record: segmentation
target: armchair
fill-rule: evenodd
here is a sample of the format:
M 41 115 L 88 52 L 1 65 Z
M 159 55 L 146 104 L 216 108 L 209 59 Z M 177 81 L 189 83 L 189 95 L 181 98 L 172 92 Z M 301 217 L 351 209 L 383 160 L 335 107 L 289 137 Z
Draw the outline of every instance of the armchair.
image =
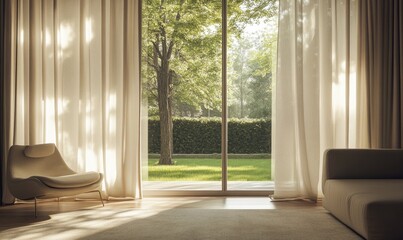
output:
M 54 144 L 41 144 L 28 146 L 15 145 L 10 148 L 8 156 L 7 175 L 7 182 L 10 192 L 17 198 L 23 200 L 35 200 L 35 218 L 37 215 L 37 199 L 42 198 L 56 198 L 75 195 L 83 193 L 94 192 L 98 192 L 102 205 L 104 206 L 99 188 L 103 178 L 101 173 L 95 172 L 77 173 L 68 167 L 58 150 Z

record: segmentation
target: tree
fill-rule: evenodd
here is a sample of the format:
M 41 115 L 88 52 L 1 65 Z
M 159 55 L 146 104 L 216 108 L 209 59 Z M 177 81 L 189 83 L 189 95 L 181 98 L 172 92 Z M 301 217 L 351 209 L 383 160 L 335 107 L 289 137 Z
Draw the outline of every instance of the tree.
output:
M 218 1 L 193 1 L 179 0 L 175 1 L 161 0 L 150 0 L 145 2 L 143 13 L 143 20 L 146 24 L 148 41 L 146 41 L 146 62 L 153 70 L 149 75 L 149 87 L 153 89 L 157 101 L 161 135 L 161 148 L 159 164 L 172 164 L 173 134 L 172 115 L 173 105 L 182 102 L 194 107 L 200 99 L 209 99 L 212 105 L 219 101 L 217 82 L 210 80 L 219 78 L 219 67 L 220 39 L 219 28 L 221 20 L 220 5 Z M 203 63 L 206 59 L 210 59 L 208 63 Z M 213 108 L 206 103 L 207 107 Z M 211 90 L 207 92 L 206 88 Z
M 230 111 L 230 117 L 245 118 L 269 118 L 271 115 L 271 101 L 272 91 L 271 86 L 274 67 L 273 61 L 276 53 L 276 32 L 271 33 L 265 32 L 253 37 L 243 35 L 233 39 L 233 44 L 230 53 L 229 83 L 230 89 L 229 107 Z
M 248 82 L 250 75 L 249 61 L 252 44 L 250 40 L 242 35 L 241 37 L 234 39 L 231 49 L 230 54 L 230 60 L 228 72 L 229 72 L 229 85 L 231 98 L 235 99 L 231 101 L 231 109 L 230 113 L 231 117 L 245 118 L 248 114 L 245 107 L 246 103 L 246 99 L 249 91 L 248 86 Z
M 249 109 L 249 117 L 254 118 L 267 118 L 271 117 L 272 91 L 272 82 L 274 61 L 277 49 L 276 44 L 277 35 L 272 33 L 263 35 L 262 41 L 258 44 L 258 48 L 252 51 L 251 54 L 249 63 L 250 71 L 250 81 L 248 86 L 250 91 L 249 100 L 246 107 Z
M 143 42 L 143 58 L 148 67 L 144 72 L 143 79 L 147 79 L 145 85 L 150 93 L 148 97 L 150 103 L 154 108 L 160 119 L 161 147 L 159 164 L 172 164 L 173 134 L 172 116 L 174 107 L 186 107 L 190 113 L 219 110 L 221 102 L 221 7 L 221 0 L 145 0 L 143 6 L 143 21 L 145 28 L 143 32 L 147 40 Z M 269 7 L 276 1 L 233 0 L 229 1 L 228 8 L 234 18 L 240 21 L 229 21 L 229 29 L 234 33 L 240 32 L 243 24 L 265 14 L 273 14 L 273 9 Z

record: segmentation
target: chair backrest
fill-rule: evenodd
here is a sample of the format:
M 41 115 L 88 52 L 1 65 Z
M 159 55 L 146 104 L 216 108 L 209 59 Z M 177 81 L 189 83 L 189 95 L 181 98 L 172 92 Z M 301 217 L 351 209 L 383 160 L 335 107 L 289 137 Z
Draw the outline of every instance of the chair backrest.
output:
M 55 176 L 66 175 L 76 173 L 71 169 L 70 169 L 62 158 L 58 150 L 54 144 L 40 144 L 36 145 L 31 145 L 27 146 L 15 145 L 10 148 L 8 156 L 8 162 L 7 166 L 8 172 L 8 180 L 18 179 L 22 179 L 27 178 L 31 176 Z

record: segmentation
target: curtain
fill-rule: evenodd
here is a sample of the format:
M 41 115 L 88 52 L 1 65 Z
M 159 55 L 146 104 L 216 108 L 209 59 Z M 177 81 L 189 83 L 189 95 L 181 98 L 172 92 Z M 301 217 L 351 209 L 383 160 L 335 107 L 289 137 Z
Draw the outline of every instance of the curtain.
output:
M 140 100 L 139 5 L 137 0 L 40 0 L 36 1 L 22 0 L 15 1 L 7 0 L 11 11 L 8 21 L 12 41 L 9 42 L 10 55 L 6 61 L 8 72 L 6 76 L 6 127 L 7 131 L 5 144 L 7 148 L 13 144 L 35 144 L 49 142 L 55 142 L 63 157 L 70 167 L 77 171 L 98 171 L 104 174 L 103 192 L 106 196 L 119 197 L 141 197 L 140 136 Z M 10 195 L 3 195 L 3 202 L 11 202 Z
M 276 82 L 274 87 L 273 122 L 273 153 L 275 189 L 273 199 L 306 198 L 315 200 L 321 197 L 321 180 L 322 157 L 324 150 L 328 148 L 344 148 L 365 146 L 367 138 L 365 128 L 361 123 L 366 123 L 366 115 L 357 114 L 367 105 L 363 97 L 361 84 L 357 77 L 357 24 L 358 2 L 353 0 L 313 0 L 309 1 L 291 0 L 280 0 L 277 70 Z
M 403 108 L 402 104 L 403 100 L 403 2 L 398 0 L 364 0 L 360 2 L 359 10 L 360 14 L 359 22 L 360 30 L 360 48 L 359 56 L 361 64 L 361 80 L 366 83 L 367 98 L 369 103 L 365 113 L 368 114 L 370 120 L 368 125 L 369 139 L 371 148 L 403 148 Z
M 14 199 L 9 192 L 7 188 L 6 178 L 7 158 L 7 152 L 9 148 L 10 124 L 9 120 L 10 114 L 10 105 L 8 103 L 10 99 L 10 80 L 15 77 L 15 46 L 16 32 L 14 29 L 16 25 L 16 20 L 13 15 L 16 9 L 16 2 L 10 1 L 2 1 L 4 16 L 2 13 L 3 26 L 2 30 L 3 34 L 2 44 L 3 51 L 1 56 L 2 66 L 1 64 L 2 73 L 0 86 L 1 84 L 1 128 L 2 134 L 0 135 L 1 141 L 1 162 L 2 194 L 2 204 L 13 203 Z
M 4 78 L 5 74 L 4 70 L 5 70 L 4 66 L 5 54 L 4 34 L 5 30 L 5 17 L 6 13 L 5 8 L 5 2 L 1 0 L 0 5 L 0 163 L 5 156 L 4 139 L 4 125 Z M 0 203 L 3 201 L 1 201 L 3 194 L 3 181 L 2 176 L 3 168 L 3 164 L 0 164 Z

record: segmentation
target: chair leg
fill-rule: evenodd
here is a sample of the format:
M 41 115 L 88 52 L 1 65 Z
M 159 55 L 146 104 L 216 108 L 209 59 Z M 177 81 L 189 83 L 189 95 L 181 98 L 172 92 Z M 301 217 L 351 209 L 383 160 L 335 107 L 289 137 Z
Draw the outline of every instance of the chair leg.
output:
M 97 191 L 99 194 L 100 199 L 103 206 L 104 206 L 104 204 L 101 193 L 98 189 Z

